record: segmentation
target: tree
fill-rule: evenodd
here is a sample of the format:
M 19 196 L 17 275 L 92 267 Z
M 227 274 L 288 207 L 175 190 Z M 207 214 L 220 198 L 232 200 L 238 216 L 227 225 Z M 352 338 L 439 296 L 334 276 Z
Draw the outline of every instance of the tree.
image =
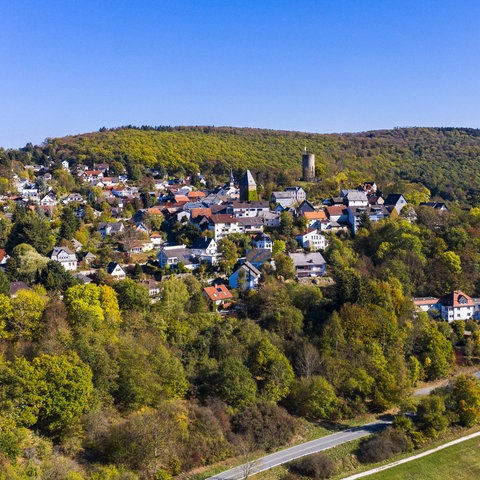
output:
M 2 403 L 27 426 L 36 426 L 46 433 L 57 437 L 75 422 L 81 414 L 88 410 L 91 396 L 93 390 L 91 370 L 79 358 L 74 352 L 63 355 L 42 355 L 35 358 L 30 362 L 23 358 L 19 358 L 8 364 L 6 369 L 1 373 L 2 383 L 5 387 Z
M 220 261 L 220 266 L 225 273 L 230 274 L 237 261 L 237 247 L 234 242 L 227 238 L 223 238 L 218 243 L 218 250 L 222 257 Z
M 289 409 L 303 416 L 316 419 L 334 419 L 338 414 L 338 408 L 339 402 L 334 389 L 324 377 L 318 376 L 313 376 L 309 378 L 301 378 L 295 381 L 292 387 L 292 392 L 288 399 Z
M 34 340 L 38 338 L 41 333 L 42 327 L 42 315 L 47 303 L 46 298 L 33 290 L 20 290 L 12 300 L 13 313 L 8 322 L 8 329 L 16 340 L 22 338 L 29 340 Z
M 471 427 L 480 421 L 480 383 L 474 376 L 460 375 L 451 381 L 448 393 L 446 399 L 447 406 L 454 414 L 457 422 L 462 426 L 467 427 Z
M 72 206 L 66 206 L 63 210 L 60 218 L 61 222 L 59 236 L 62 239 L 71 240 L 74 234 L 78 229 L 80 225 L 80 222 Z
M 428 438 L 435 438 L 440 434 L 445 431 L 449 423 L 447 416 L 445 415 L 446 411 L 444 400 L 440 395 L 432 394 L 427 397 L 423 398 L 420 402 L 417 409 L 417 419 L 416 423 L 419 430 L 423 431 Z
M 40 217 L 36 212 L 29 212 L 16 222 L 15 222 L 7 240 L 6 249 L 8 253 L 11 253 L 16 246 L 24 243 L 30 245 L 41 254 L 45 255 L 52 250 L 55 240 L 50 229 L 50 224 L 47 219 Z
M 144 287 L 128 277 L 127 279 L 115 282 L 112 287 L 116 291 L 118 298 L 120 307 L 122 311 L 137 310 L 144 312 L 150 307 L 150 300 L 148 290 Z
M 244 408 L 250 405 L 255 401 L 257 388 L 255 381 L 247 367 L 239 360 L 235 358 L 229 357 L 220 362 L 218 373 L 215 383 L 218 395 L 228 404 L 236 408 Z
M 70 272 L 66 271 L 64 267 L 57 261 L 50 260 L 37 276 L 38 281 L 49 291 L 59 291 L 63 292 L 67 289 L 74 285 L 77 281 Z
M 281 276 L 285 279 L 294 279 L 296 275 L 293 259 L 289 255 L 285 253 L 279 252 L 274 257 L 277 275 Z

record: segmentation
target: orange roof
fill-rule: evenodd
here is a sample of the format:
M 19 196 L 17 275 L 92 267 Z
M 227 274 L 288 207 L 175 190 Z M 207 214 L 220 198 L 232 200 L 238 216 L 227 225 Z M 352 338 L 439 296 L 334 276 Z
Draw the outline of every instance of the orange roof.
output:
M 325 219 L 327 218 L 326 214 L 324 210 L 318 210 L 320 211 L 308 212 L 304 212 L 303 215 L 306 219 L 310 220 Z
M 6 250 L 4 249 L 0 249 L 0 262 L 3 261 L 6 255 Z
M 441 301 L 442 305 L 447 306 L 457 307 L 474 306 L 476 302 L 470 297 L 464 293 L 460 291 L 454 291 L 442 297 Z
M 147 209 L 147 213 L 151 215 L 163 215 L 160 209 L 155 207 L 152 207 Z
M 194 218 L 195 218 L 201 215 L 208 216 L 212 215 L 212 213 L 211 208 L 207 208 L 206 207 L 202 208 L 192 208 L 191 211 L 191 217 Z
M 205 197 L 205 193 L 201 191 L 192 191 L 188 193 L 188 197 L 191 198 L 198 198 Z
M 226 286 L 222 284 L 210 287 L 204 287 L 204 292 L 208 297 L 212 301 L 217 301 L 222 300 L 234 298 L 233 297 L 232 293 L 228 290 Z
M 180 195 L 176 194 L 175 197 L 175 202 L 178 203 L 184 202 L 186 203 L 190 201 L 188 197 L 185 195 Z
M 158 238 L 160 237 L 161 239 L 162 235 L 161 234 L 157 232 L 152 232 L 154 233 L 150 234 L 150 238 Z

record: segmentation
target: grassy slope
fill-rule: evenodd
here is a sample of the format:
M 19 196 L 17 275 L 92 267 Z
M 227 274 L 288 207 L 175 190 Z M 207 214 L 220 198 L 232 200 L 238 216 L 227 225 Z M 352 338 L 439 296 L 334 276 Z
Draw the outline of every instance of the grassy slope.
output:
M 447 448 L 436 453 L 401 465 L 367 477 L 366 478 L 373 480 L 403 480 L 407 479 L 416 480 L 440 480 L 451 478 L 457 480 L 468 480 L 480 478 L 480 438 L 475 438 L 470 440 Z

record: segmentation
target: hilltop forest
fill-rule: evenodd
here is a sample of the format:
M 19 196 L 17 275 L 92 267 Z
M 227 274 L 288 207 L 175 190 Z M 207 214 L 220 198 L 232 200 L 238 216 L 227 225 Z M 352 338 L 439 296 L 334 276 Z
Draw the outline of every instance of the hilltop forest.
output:
M 399 180 L 422 184 L 430 190 L 433 196 L 438 196 L 445 200 L 476 206 L 480 204 L 480 180 L 478 159 L 480 155 L 480 130 L 452 128 L 401 128 L 360 133 L 336 134 L 320 134 L 226 127 L 135 127 L 129 126 L 112 129 L 101 128 L 98 132 L 58 138 L 47 138 L 42 146 L 27 145 L 23 149 L 0 152 L 6 159 L 43 164 L 52 160 L 58 162 L 64 160 L 91 165 L 95 162 L 105 162 L 113 166 L 113 171 L 127 168 L 130 178 L 140 178 L 145 167 L 155 167 L 168 171 L 169 175 L 201 172 L 214 181 L 226 177 L 232 168 L 236 173 L 250 167 L 255 173 L 259 184 L 266 184 L 270 181 L 287 184 L 298 180 L 301 175 L 300 153 L 305 147 L 316 155 L 319 196 L 337 194 L 340 186 L 350 187 L 364 181 L 373 180 L 383 185 L 396 184 Z

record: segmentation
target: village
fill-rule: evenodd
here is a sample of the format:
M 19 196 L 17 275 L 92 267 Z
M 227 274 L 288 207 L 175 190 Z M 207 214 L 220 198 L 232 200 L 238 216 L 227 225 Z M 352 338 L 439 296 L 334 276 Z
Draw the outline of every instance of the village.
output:
M 153 303 L 161 295 L 160 281 L 172 275 L 195 274 L 205 283 L 203 294 L 212 309 L 226 313 L 234 307 L 235 291 L 257 289 L 264 269 L 277 272 L 281 276 L 303 282 L 328 283 L 328 266 L 322 254 L 328 246 L 331 234 L 355 235 L 365 222 L 372 223 L 400 216 L 413 223 L 417 215 L 401 192 L 383 197 L 375 182 L 364 182 L 354 189 L 341 189 L 339 195 L 314 204 L 309 201 L 306 190 L 299 184 L 272 192 L 269 199 L 260 200 L 253 174 L 249 169 L 237 180 L 232 173 L 225 184 L 209 189 L 203 176 L 170 179 L 155 169 L 147 170 L 153 190 L 146 191 L 128 178 L 126 171 L 116 176 L 110 176 L 108 163 L 94 163 L 91 168 L 78 163 L 72 171 L 68 161 L 63 161 L 60 166 L 62 173 L 74 176 L 80 188 L 59 196 L 52 187 L 52 169 L 39 165 L 25 165 L 26 177 L 14 176 L 17 194 L 3 196 L 4 205 L 14 205 L 39 212 L 53 223 L 61 211 L 68 208 L 88 226 L 88 241 L 83 243 L 78 238 L 62 239 L 48 255 L 48 259 L 58 262 L 80 282 L 90 283 L 100 275 L 105 282 L 133 278 L 147 289 Z M 480 314 L 480 302 L 459 291 L 453 291 L 442 298 L 417 298 L 413 301 L 421 311 L 439 312 L 441 318 L 448 321 L 478 318 Z M 302 181 L 315 182 L 315 155 L 305 150 L 302 155 Z M 443 202 L 429 202 L 421 204 L 441 213 L 448 208 Z M 17 280 L 11 284 L 11 294 L 29 285 Z M 0 266 L 5 269 L 9 256 L 3 248 L 0 252 Z M 279 268 L 275 265 L 275 256 L 279 253 L 289 258 Z M 5 217 L 13 217 L 6 207 Z

